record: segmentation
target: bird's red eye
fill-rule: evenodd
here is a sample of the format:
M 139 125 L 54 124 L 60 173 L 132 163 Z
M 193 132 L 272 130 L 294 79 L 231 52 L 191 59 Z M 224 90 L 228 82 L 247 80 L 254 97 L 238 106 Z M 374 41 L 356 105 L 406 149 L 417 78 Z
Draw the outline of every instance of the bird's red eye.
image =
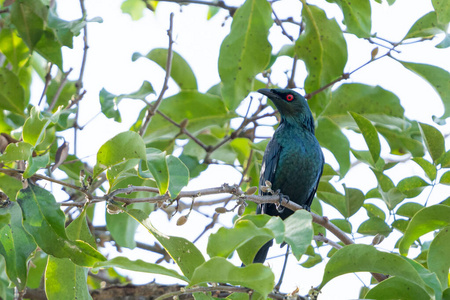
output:
M 292 94 L 288 94 L 286 97 L 286 100 L 290 102 L 291 101 L 295 98 L 294 97 Z

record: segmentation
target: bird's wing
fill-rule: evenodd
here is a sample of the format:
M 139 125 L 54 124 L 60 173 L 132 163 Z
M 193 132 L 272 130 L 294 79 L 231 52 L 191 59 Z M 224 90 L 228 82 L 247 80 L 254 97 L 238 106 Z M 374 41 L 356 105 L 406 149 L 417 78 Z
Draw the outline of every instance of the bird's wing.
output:
M 259 185 L 264 187 L 266 181 L 274 182 L 275 176 L 276 171 L 282 147 L 275 138 L 272 138 L 268 144 L 265 151 L 262 163 L 261 170 Z M 257 213 L 266 213 L 265 211 L 268 204 L 260 204 L 258 206 Z M 260 195 L 265 195 L 268 193 L 264 193 L 260 191 Z
M 305 207 L 306 207 L 308 211 L 310 211 L 310 207 L 312 203 L 318 187 L 323 171 L 324 161 L 324 157 L 322 152 L 320 164 L 320 172 L 317 178 L 315 187 L 314 188 L 308 198 L 306 204 L 305 202 Z

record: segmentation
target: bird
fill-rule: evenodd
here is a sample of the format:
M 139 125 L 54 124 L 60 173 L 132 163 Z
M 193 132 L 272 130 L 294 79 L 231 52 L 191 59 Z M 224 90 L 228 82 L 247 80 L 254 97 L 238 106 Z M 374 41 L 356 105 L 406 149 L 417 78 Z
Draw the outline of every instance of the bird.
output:
M 271 191 L 277 191 L 280 197 L 285 197 L 309 211 L 323 171 L 324 159 L 323 153 L 315 134 L 314 118 L 306 100 L 302 95 L 290 89 L 265 89 L 257 90 L 272 101 L 276 107 L 281 117 L 279 124 L 267 146 L 262 161 L 259 186 L 266 186 L 267 181 L 271 183 Z M 266 214 L 272 216 L 278 216 L 283 220 L 292 215 L 293 211 L 272 203 L 264 203 L 257 206 L 257 214 Z M 261 247 L 255 256 L 253 263 L 264 263 L 269 249 L 273 243 L 273 239 Z M 260 189 L 259 194 L 264 195 L 270 194 Z

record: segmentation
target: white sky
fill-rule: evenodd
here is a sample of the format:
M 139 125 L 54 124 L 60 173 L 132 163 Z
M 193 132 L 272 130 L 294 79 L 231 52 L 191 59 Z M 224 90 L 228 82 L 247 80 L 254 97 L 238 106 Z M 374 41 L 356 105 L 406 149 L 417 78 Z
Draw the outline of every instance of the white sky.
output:
M 200 91 L 205 91 L 220 80 L 217 69 L 217 60 L 221 41 L 228 33 L 231 19 L 224 20 L 228 12 L 222 11 L 208 22 L 206 18 L 207 7 L 198 5 L 184 6 L 181 10 L 177 4 L 160 3 L 155 14 L 146 11 L 142 20 L 134 21 L 120 11 L 121 0 L 85 0 L 89 19 L 100 15 L 104 20 L 103 24 L 89 23 L 89 46 L 88 59 L 84 79 L 84 88 L 88 91 L 80 105 L 80 125 L 84 125 L 100 111 L 98 95 L 102 87 L 115 94 L 129 93 L 138 89 L 144 80 L 150 81 L 157 92 L 161 89 L 164 73 L 157 65 L 143 58 L 133 63 L 130 56 L 136 51 L 144 54 L 156 47 L 167 47 L 167 31 L 170 12 L 174 12 L 174 49 L 187 60 L 196 75 Z M 407 117 L 421 122 L 432 123 L 432 115 L 442 116 L 443 110 L 442 103 L 432 88 L 419 78 L 388 58 L 384 58 L 356 73 L 346 82 L 360 82 L 380 86 L 397 94 L 405 108 Z M 373 18 L 372 32 L 377 32 L 379 36 L 392 41 L 399 41 L 417 19 L 432 9 L 431 0 L 397 0 L 393 6 L 381 5 L 372 2 Z M 87 157 L 91 164 L 95 164 L 95 156 L 99 147 L 110 138 L 125 130 L 134 122 L 143 105 L 136 100 L 123 100 L 119 106 L 123 121 L 121 125 L 100 115 L 88 124 L 79 134 L 78 157 Z M 433 48 L 443 37 L 417 45 L 397 48 L 403 52 L 393 54 L 402 60 L 429 63 L 450 70 L 450 49 L 440 50 Z M 317 286 L 321 280 L 323 266 L 312 269 L 305 269 L 297 265 L 291 256 L 289 267 L 282 288 L 285 292 L 293 291 L 297 285 L 301 294 L 305 295 L 311 286 Z M 167 234 L 179 235 L 193 240 L 211 220 L 198 214 L 192 215 L 187 224 L 180 228 L 173 222 L 167 222 L 164 213 L 157 212 L 151 215 L 155 226 Z M 361 284 L 356 275 L 350 274 L 331 281 L 323 290 L 320 299 L 342 299 L 357 298 Z M 236 183 L 239 179 L 238 173 L 231 168 L 212 166 L 206 174 L 191 182 L 187 189 L 194 189 L 218 186 L 225 182 Z M 346 34 L 348 44 L 349 58 L 345 71 L 351 71 L 370 59 L 370 52 L 375 46 Z M 350 172 L 343 181 L 349 187 L 357 187 L 366 192 L 377 184 L 375 178 L 365 166 L 361 165 Z M 76 80 L 81 59 L 82 40 L 77 37 L 74 50 L 64 49 L 64 71 L 72 67 L 71 79 Z M 62 19 L 70 20 L 80 18 L 79 1 L 58 1 L 59 13 Z M 299 0 L 282 0 L 273 5 L 279 18 L 285 18 L 294 10 L 300 11 Z M 273 70 L 272 80 L 281 85 L 285 84 L 285 71 L 291 68 L 291 59 L 283 59 Z M 424 173 L 413 164 L 406 164 L 388 174 L 396 182 L 407 175 Z M 281 35 L 279 27 L 274 27 L 271 32 L 270 41 L 275 44 L 274 51 L 290 41 Z M 154 262 L 156 256 L 138 250 L 130 251 L 124 249 L 123 255 Z M 447 197 L 449 190 L 435 188 L 429 204 L 435 204 Z M 153 280 L 153 276 L 140 273 L 125 272 L 132 275 L 135 283 L 145 283 Z M 309 1 L 330 9 L 339 21 L 342 17 L 336 6 L 323 1 Z M 348 132 L 353 146 L 360 149 L 365 147 L 361 136 Z M 33 81 L 33 102 L 37 103 L 43 84 Z M 282 258 L 267 260 L 273 268 L 277 278 L 282 264 Z M 152 244 L 154 239 L 141 228 L 137 237 L 140 241 Z M 367 215 L 362 208 L 351 220 L 358 225 Z M 297 84 L 301 85 L 306 74 L 303 67 L 297 70 Z M 220 223 L 231 227 L 231 213 L 220 218 Z M 275 246 L 268 256 L 283 254 L 285 250 Z M 395 239 L 381 245 L 381 249 L 392 250 Z M 202 251 L 206 249 L 207 237 L 203 237 L 197 245 Z M 326 214 L 331 218 L 339 216 L 334 209 L 327 207 Z M 174 283 L 171 278 L 157 276 L 157 281 L 163 283 Z M 337 166 L 332 156 L 327 154 L 327 162 Z M 176 93 L 173 82 L 166 95 Z M 293 36 L 298 28 L 286 26 Z M 225 1 L 230 5 L 239 5 L 242 1 Z M 365 273 L 362 277 L 365 283 L 369 283 L 369 276 Z M 427 188 L 422 195 L 426 196 L 431 192 Z M 447 125 L 442 131 L 449 133 L 450 129 Z M 386 143 L 382 153 L 388 154 Z M 238 265 L 240 261 L 236 257 L 232 260 Z M 425 198 L 421 197 L 418 201 L 423 204 Z M 370 243 L 369 239 L 356 241 Z M 65 140 L 71 141 L 69 133 Z M 98 223 L 105 222 L 99 218 Z M 326 254 L 329 248 L 321 253 Z M 385 52 L 380 48 L 380 54 Z M 211 211 L 204 209 L 210 215 Z

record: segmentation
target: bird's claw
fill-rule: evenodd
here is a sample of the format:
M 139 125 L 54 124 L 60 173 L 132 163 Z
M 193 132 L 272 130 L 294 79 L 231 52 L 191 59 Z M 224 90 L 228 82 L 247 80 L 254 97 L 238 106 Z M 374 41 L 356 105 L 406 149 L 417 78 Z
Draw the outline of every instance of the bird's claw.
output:
M 283 198 L 286 199 L 286 200 L 288 204 L 290 200 L 288 196 L 287 195 L 283 195 L 280 191 L 281 190 L 277 190 L 277 192 L 276 192 L 279 196 L 279 202 L 280 203 L 276 204 L 276 208 L 279 213 L 282 213 L 284 210 L 284 206 L 282 205 L 283 199 Z

